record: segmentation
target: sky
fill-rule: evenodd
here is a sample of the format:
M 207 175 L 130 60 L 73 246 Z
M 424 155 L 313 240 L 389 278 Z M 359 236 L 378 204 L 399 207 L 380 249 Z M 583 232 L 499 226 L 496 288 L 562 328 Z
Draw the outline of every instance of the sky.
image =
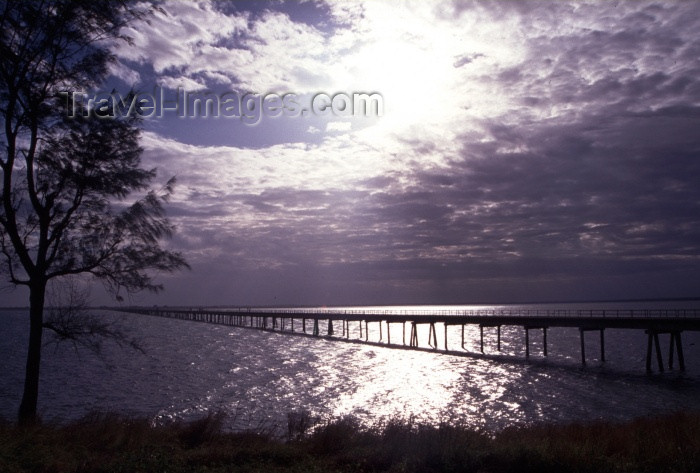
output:
M 157 278 L 166 288 L 161 294 L 138 294 L 128 302 L 149 305 L 285 305 L 440 304 L 690 297 L 700 295 L 700 2 L 685 1 L 312 1 L 300 2 L 164 2 L 160 13 L 127 29 L 134 43 L 111 46 L 117 59 L 105 89 L 160 94 L 173 101 L 177 90 L 221 96 L 227 91 L 258 96 L 291 94 L 302 107 L 318 94 L 379 94 L 383 101 L 380 116 L 340 113 L 263 116 L 254 124 L 235 116 L 180 116 L 172 112 L 143 119 L 143 165 L 158 168 L 158 184 L 177 176 L 176 193 L 166 209 L 178 231 L 167 247 L 184 253 L 193 269 Z M 96 303 L 110 303 L 98 288 L 94 293 Z

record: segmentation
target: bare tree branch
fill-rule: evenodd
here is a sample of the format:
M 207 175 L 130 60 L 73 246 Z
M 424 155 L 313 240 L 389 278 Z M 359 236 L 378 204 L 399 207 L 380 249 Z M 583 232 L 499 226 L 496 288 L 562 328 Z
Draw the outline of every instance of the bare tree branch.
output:
M 46 344 L 58 344 L 64 342 L 70 342 L 77 352 L 79 347 L 87 349 L 98 356 L 102 355 L 103 342 L 108 341 L 115 343 L 119 346 L 133 349 L 145 354 L 142 344 L 129 334 L 113 320 L 108 320 L 92 313 L 89 307 L 90 288 L 85 282 L 76 277 L 70 277 L 53 283 L 47 290 L 48 304 L 45 321 L 43 325 L 53 333 L 53 337 Z

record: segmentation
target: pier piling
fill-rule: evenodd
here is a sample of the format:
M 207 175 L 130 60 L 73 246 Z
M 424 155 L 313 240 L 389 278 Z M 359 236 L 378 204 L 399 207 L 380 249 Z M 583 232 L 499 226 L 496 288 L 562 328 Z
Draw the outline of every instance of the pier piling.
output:
M 649 373 L 651 371 L 652 357 L 652 351 L 656 352 L 657 363 L 658 365 L 659 371 L 663 372 L 664 369 L 659 339 L 659 332 L 651 329 L 644 332 L 648 335 L 647 349 L 646 360 L 646 368 Z
M 681 332 L 679 331 L 674 331 L 676 343 L 678 357 L 679 365 L 680 370 L 685 371 L 685 365 L 681 339 Z
M 429 328 L 428 343 L 431 348 L 436 349 L 438 348 L 437 343 L 437 339 L 435 325 L 432 321 L 430 324 L 429 322 Z
M 600 327 L 590 328 L 592 327 L 579 327 L 580 335 L 581 351 L 581 355 L 582 365 L 586 365 L 585 340 L 584 333 L 587 331 L 600 331 L 600 361 L 605 363 L 605 353 L 604 328 Z
M 526 359 L 529 359 L 529 353 L 530 355 L 529 348 L 529 330 L 526 326 L 525 328 L 525 341 L 526 355 Z
M 543 332 L 543 353 L 546 358 L 548 356 L 547 345 L 547 327 L 544 327 L 542 328 Z

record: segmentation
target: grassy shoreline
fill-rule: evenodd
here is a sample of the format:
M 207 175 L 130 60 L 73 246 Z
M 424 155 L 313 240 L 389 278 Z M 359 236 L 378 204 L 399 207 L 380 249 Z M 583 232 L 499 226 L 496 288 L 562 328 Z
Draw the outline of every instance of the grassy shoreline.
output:
M 146 419 L 134 419 L 114 414 L 93 415 L 66 425 L 40 425 L 23 429 L 7 422 L 0 425 L 0 471 L 4 473 L 68 473 L 243 472 L 514 472 L 700 472 L 700 412 L 680 412 L 656 417 L 646 417 L 623 423 L 597 422 L 538 426 L 506 429 L 494 435 L 452 425 L 427 426 L 403 420 L 365 428 L 352 418 L 343 418 L 309 429 L 305 423 L 290 425 L 289 440 L 282 440 L 258 433 L 227 433 L 221 431 L 222 415 L 211 415 L 198 421 L 153 427 Z

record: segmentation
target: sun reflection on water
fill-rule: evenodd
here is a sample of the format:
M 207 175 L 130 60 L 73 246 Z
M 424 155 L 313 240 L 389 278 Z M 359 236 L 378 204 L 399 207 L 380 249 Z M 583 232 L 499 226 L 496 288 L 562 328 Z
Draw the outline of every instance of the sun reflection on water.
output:
M 358 379 L 351 390 L 342 392 L 334 404 L 333 415 L 338 416 L 350 414 L 362 417 L 368 415 L 378 418 L 386 418 L 411 414 L 418 418 L 435 421 L 435 413 L 440 411 L 443 405 L 449 402 L 452 396 L 451 392 L 460 377 L 458 372 L 447 370 L 434 370 L 425 354 L 413 352 L 397 353 L 380 349 L 364 349 L 364 364 L 354 367 L 358 375 Z
M 42 376 L 44 417 L 68 419 L 96 410 L 114 410 L 163 419 L 192 419 L 220 409 L 229 414 L 229 428 L 253 428 L 264 425 L 286 429 L 287 413 L 302 410 L 324 419 L 351 414 L 369 425 L 386 418 L 410 418 L 433 424 L 446 420 L 494 431 L 511 425 L 604 418 L 621 420 L 666 410 L 700 408 L 700 333 L 683 336 L 688 369 L 649 376 L 644 371 L 644 334 L 611 330 L 606 334 L 608 362 L 599 362 L 595 337 L 587 342 L 590 359 L 586 368 L 580 368 L 578 329 L 552 329 L 548 340 L 549 357 L 543 357 L 542 333 L 530 333 L 531 361 L 524 360 L 524 333 L 522 327 L 503 327 L 501 352 L 497 352 L 495 328 L 485 330 L 485 355 L 480 354 L 480 335 L 477 327 L 465 328 L 465 346 L 468 356 L 439 353 L 427 348 L 428 326 L 419 326 L 419 344 L 428 351 L 407 350 L 333 340 L 136 316 L 124 320 L 144 335 L 147 357 L 108 348 L 104 355 L 116 361 L 113 371 L 89 357 L 77 365 L 72 351 L 60 349 L 43 359 Z M 0 339 L 5 362 L 5 382 L 0 389 L 0 415 L 13 416 L 21 388 L 22 348 Z M 461 351 L 461 326 L 448 327 L 447 339 L 450 350 Z M 18 316 L 16 324 L 8 317 L 8 340 L 24 339 L 12 333 L 25 327 Z M 392 325 L 391 343 L 402 345 L 401 324 Z M 377 342 L 380 338 L 377 323 L 370 324 L 369 341 Z M 444 348 L 444 326 L 436 325 L 439 348 Z M 359 325 L 353 323 L 351 337 L 359 338 Z M 387 343 L 386 325 L 382 336 Z

